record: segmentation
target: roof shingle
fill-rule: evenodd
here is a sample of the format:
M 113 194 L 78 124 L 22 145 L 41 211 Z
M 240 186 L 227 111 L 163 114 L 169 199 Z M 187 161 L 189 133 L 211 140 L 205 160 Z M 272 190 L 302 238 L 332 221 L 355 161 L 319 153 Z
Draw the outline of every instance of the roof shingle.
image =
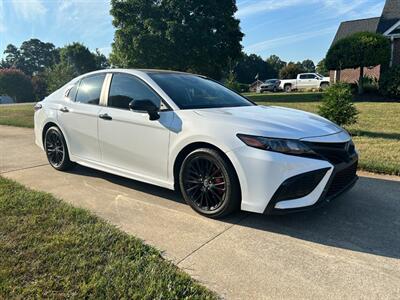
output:
M 378 16 L 374 18 L 362 19 L 343 22 L 340 25 L 335 37 L 333 41 L 333 44 L 337 42 L 339 40 L 346 37 L 358 32 L 377 32 L 377 30 L 380 19 Z
M 385 32 L 397 22 L 400 20 L 400 0 L 387 0 L 384 7 L 382 15 L 380 19 L 379 24 L 377 30 L 378 33 L 383 33 Z

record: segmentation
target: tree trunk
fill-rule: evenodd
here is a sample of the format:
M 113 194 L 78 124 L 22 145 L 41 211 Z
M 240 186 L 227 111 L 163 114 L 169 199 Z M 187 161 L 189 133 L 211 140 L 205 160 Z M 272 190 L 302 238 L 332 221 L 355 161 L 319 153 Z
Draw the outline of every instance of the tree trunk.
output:
M 363 83 L 364 73 L 364 68 L 362 65 L 360 68 L 360 74 L 358 86 L 358 93 L 359 95 L 363 94 L 364 90 L 363 85 L 364 81 Z

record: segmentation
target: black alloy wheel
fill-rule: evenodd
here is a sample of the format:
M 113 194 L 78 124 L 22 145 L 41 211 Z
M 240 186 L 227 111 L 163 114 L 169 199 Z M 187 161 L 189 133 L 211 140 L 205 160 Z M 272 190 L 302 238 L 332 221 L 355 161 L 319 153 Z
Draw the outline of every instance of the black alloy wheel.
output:
M 47 158 L 49 162 L 52 167 L 58 170 L 65 170 L 69 168 L 73 165 L 69 158 L 67 146 L 64 137 L 59 128 L 53 126 L 46 131 L 44 145 Z
M 181 191 L 187 203 L 195 210 L 201 214 L 206 216 L 215 218 L 224 216 L 237 209 L 240 203 L 240 189 L 236 174 L 231 164 L 224 159 L 218 152 L 212 149 L 205 148 L 196 150 L 189 154 L 184 161 L 182 165 L 179 178 Z

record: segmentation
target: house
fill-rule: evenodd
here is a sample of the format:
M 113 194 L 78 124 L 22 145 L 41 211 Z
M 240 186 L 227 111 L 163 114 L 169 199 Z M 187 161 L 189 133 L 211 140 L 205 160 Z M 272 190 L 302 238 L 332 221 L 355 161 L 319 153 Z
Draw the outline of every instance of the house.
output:
M 386 0 L 386 2 L 381 16 L 379 17 L 355 20 L 343 22 L 340 25 L 332 44 L 336 43 L 339 40 L 358 32 L 370 32 L 383 34 L 385 36 L 391 41 L 391 57 L 390 66 L 400 65 L 400 0 Z M 356 82 L 359 79 L 360 69 L 344 69 L 346 70 L 334 71 L 330 70 L 330 77 L 332 82 L 341 81 L 352 83 Z M 364 76 L 373 77 L 379 80 L 380 74 L 380 66 L 376 66 L 372 67 L 364 68 Z
M 251 92 L 257 92 L 257 91 L 261 85 L 261 84 L 265 83 L 262 81 L 257 79 L 256 81 L 251 84 L 250 83 L 249 90 Z

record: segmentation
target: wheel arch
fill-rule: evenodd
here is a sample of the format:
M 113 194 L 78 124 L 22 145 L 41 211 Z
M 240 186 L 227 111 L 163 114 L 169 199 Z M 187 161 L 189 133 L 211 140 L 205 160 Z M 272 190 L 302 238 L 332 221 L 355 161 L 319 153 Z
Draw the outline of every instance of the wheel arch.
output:
M 179 191 L 179 171 L 182 164 L 187 155 L 193 151 L 197 149 L 203 148 L 207 148 L 212 149 L 216 151 L 225 159 L 228 164 L 230 164 L 234 171 L 234 175 L 236 178 L 239 185 L 239 189 L 241 190 L 240 182 L 238 174 L 236 169 L 234 165 L 227 155 L 218 147 L 210 143 L 206 142 L 194 142 L 187 145 L 180 150 L 174 161 L 173 166 L 173 173 L 174 187 L 176 191 Z
M 62 133 L 64 138 L 67 145 L 68 153 L 71 158 L 71 154 L 70 150 L 68 137 L 66 135 L 62 127 L 53 120 L 48 120 L 44 126 L 41 134 L 42 136 L 42 142 L 43 148 L 45 148 L 45 144 L 44 146 L 45 140 L 45 135 L 48 129 L 54 126 L 58 128 L 61 132 Z

